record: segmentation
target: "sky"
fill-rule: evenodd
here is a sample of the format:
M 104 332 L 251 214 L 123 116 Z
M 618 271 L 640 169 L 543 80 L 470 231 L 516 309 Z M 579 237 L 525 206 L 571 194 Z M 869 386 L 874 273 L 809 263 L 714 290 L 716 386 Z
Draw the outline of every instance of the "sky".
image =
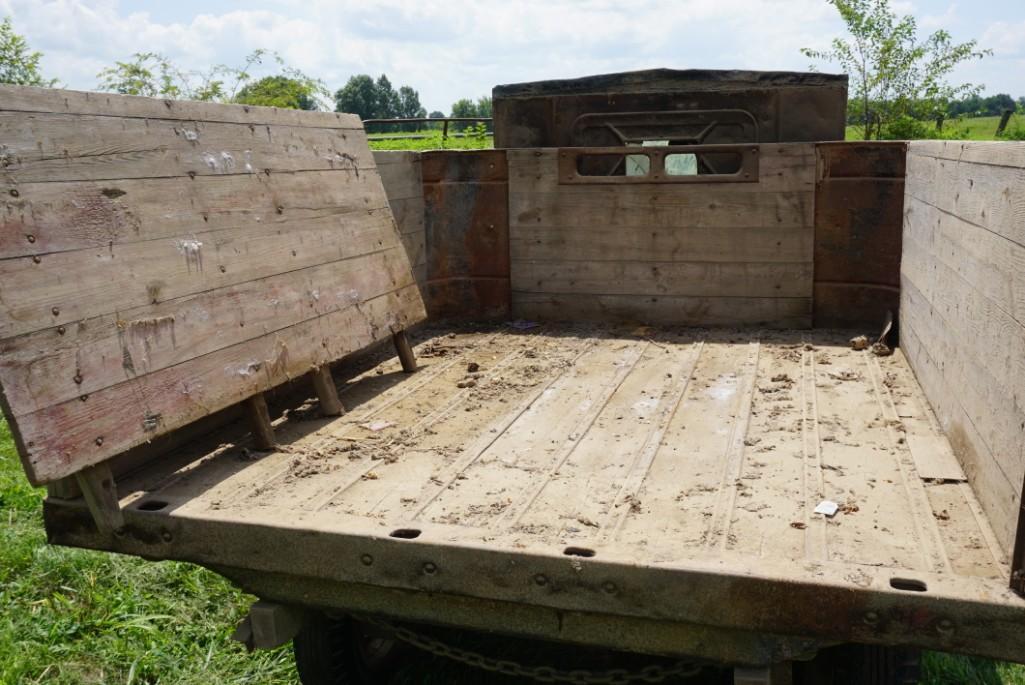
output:
M 0 0 L 0 16 L 9 16 L 34 49 L 43 51 L 43 73 L 71 89 L 94 90 L 99 70 L 141 51 L 161 52 L 184 69 L 203 70 L 214 64 L 242 65 L 246 55 L 258 47 L 276 51 L 291 65 L 323 81 L 333 91 L 357 73 L 387 74 L 394 86 L 409 85 L 418 90 L 424 107 L 448 113 L 456 98 L 489 95 L 492 85 L 658 67 L 806 70 L 811 62 L 799 53 L 801 47 L 824 48 L 844 31 L 836 10 L 824 0 L 261 0 L 179 0 L 156 2 L 133 0 Z M 953 80 L 985 84 L 985 92 L 1025 96 L 1025 0 L 989 0 L 979 4 L 936 0 L 893 0 L 894 10 L 915 15 L 922 33 L 945 28 L 959 41 L 975 38 L 995 54 L 983 61 L 959 67 Z

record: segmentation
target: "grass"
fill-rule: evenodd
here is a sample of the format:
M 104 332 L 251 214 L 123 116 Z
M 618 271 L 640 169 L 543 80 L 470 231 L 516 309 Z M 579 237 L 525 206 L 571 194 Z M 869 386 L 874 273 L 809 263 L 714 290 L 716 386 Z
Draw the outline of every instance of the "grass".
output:
M 997 138 L 995 134 L 1000 119 L 999 115 L 998 116 L 977 117 L 953 119 L 945 122 L 942 137 L 949 139 L 972 140 L 999 140 L 1010 139 L 1007 137 Z M 1025 114 L 1014 114 L 1011 118 L 1006 129 L 1009 133 L 1018 130 L 1025 131 Z M 856 126 L 848 126 L 846 130 L 846 140 L 861 140 L 861 128 Z
M 6 685 L 40 683 L 67 685 L 92 683 L 205 685 L 209 683 L 276 685 L 297 683 L 290 649 L 250 654 L 228 638 L 251 600 L 219 576 L 190 564 L 167 562 L 154 563 L 130 557 L 46 545 L 40 512 L 44 491 L 31 487 L 24 478 L 7 426 L 0 420 L 0 657 L 0 682 Z
M 488 149 L 493 148 L 493 136 L 488 134 L 482 135 L 470 135 L 463 137 L 453 137 L 443 138 L 440 130 L 431 132 L 423 132 L 416 135 L 426 135 L 430 137 L 418 139 L 411 139 L 401 138 L 402 134 L 369 134 L 376 137 L 387 136 L 385 140 L 370 140 L 370 147 L 374 150 L 412 150 L 417 151 L 447 149 Z
M 30 486 L 24 477 L 6 424 L 0 419 L 0 534 L 0 683 L 5 685 L 41 683 L 65 685 L 101 684 L 146 685 L 164 684 L 187 685 L 223 684 L 294 685 L 298 683 L 290 648 L 249 653 L 228 638 L 252 600 L 214 573 L 186 563 L 150 562 L 130 557 L 46 545 L 40 512 L 44 491 Z M 930 652 L 924 658 L 922 683 L 929 685 L 1025 685 L 1025 667 Z M 404 669 L 398 681 L 410 685 L 417 683 L 483 682 L 484 676 L 451 669 L 434 658 Z

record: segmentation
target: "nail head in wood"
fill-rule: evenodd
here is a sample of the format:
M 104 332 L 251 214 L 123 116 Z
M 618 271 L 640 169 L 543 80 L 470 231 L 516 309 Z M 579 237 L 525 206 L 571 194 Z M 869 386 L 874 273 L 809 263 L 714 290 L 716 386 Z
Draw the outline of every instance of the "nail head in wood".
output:
M 312 370 L 311 377 L 315 392 L 319 400 L 321 411 L 325 416 L 338 416 L 344 414 L 344 407 L 339 399 L 336 387 L 328 365 L 324 365 Z

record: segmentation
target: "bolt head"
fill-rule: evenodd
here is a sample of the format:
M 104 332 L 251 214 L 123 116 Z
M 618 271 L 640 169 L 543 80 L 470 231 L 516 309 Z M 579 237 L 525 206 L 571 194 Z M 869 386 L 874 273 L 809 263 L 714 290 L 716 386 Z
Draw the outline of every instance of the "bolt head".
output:
M 366 566 L 372 565 L 374 561 L 373 557 L 369 554 L 363 554 L 360 558 L 361 563 Z
M 430 575 L 434 574 L 437 570 L 437 566 L 431 562 L 425 562 L 422 567 L 423 573 Z
M 534 576 L 534 580 L 535 584 L 542 587 L 548 585 L 548 578 L 543 574 L 538 574 Z

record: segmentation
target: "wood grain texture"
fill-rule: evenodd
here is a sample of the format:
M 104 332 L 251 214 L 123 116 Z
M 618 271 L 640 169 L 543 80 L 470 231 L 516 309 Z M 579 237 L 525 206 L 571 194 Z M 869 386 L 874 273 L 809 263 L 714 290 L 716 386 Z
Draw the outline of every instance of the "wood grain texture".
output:
M 514 313 L 525 317 L 586 318 L 627 318 L 651 322 L 703 325 L 763 325 L 810 326 L 814 210 L 815 150 L 811 144 L 760 145 L 759 183 L 678 184 L 617 186 L 559 185 L 557 175 L 558 150 L 509 150 L 509 200 L 511 265 Z
M 300 127 L 327 127 L 362 131 L 361 120 L 357 115 L 331 112 L 314 112 L 245 105 L 227 105 L 185 100 L 170 100 L 92 92 L 4 85 L 2 110 L 30 113 L 96 115 L 125 118 L 164 118 L 188 121 L 223 122 L 239 124 L 276 124 Z
M 0 137 L 4 164 L 0 205 L 0 377 L 4 407 L 31 480 L 40 484 L 64 477 L 365 347 L 425 318 L 407 252 L 423 253 L 423 236 L 398 231 L 374 160 L 358 120 L 348 115 L 291 112 L 10 87 L 0 87 Z
M 1008 554 L 1016 526 L 1025 471 L 1025 273 L 1025 196 L 1025 145 L 1014 143 L 959 143 L 934 141 L 910 144 L 904 215 L 901 304 L 901 335 L 907 357 L 947 433 L 948 438 Z
M 274 124 L 251 125 L 152 118 L 125 118 L 68 114 L 32 114 L 0 110 L 0 140 L 4 140 L 6 167 L 21 183 L 166 177 L 171 176 L 237 175 L 307 170 L 348 170 L 354 173 L 374 165 L 362 131 L 347 129 L 299 127 Z
M 374 156 L 391 210 L 399 230 L 410 263 L 414 268 L 417 282 L 423 291 L 426 281 L 426 258 L 425 204 L 422 180 L 422 168 L 421 157 L 419 153 L 407 151 L 374 151 Z

